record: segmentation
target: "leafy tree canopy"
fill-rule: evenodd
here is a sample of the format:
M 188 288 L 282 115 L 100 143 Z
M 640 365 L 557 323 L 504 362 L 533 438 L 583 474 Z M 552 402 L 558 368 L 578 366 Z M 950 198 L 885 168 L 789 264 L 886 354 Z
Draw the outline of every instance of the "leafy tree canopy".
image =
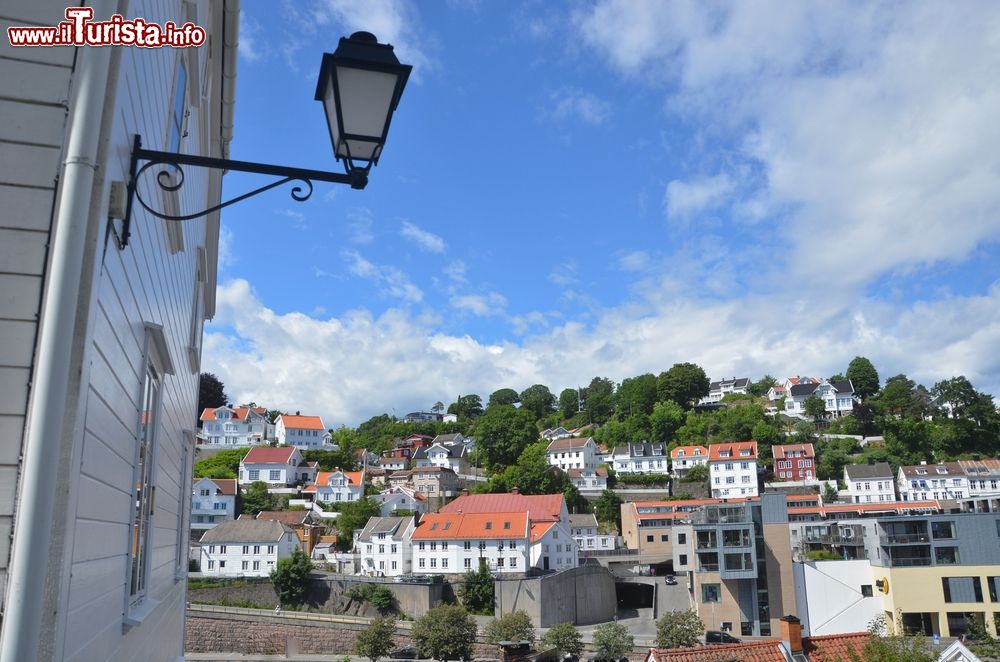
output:
M 201 426 L 200 416 L 202 411 L 207 408 L 214 408 L 221 407 L 227 404 L 229 399 L 225 392 L 223 383 L 217 376 L 212 373 L 201 373 L 199 384 L 199 392 L 198 411 L 196 414 L 197 425 Z
M 523 408 L 532 412 L 536 420 L 547 416 L 555 411 L 555 406 L 556 402 L 555 397 L 546 385 L 536 384 L 527 388 L 520 393 L 520 401 Z
M 342 551 L 349 551 L 353 545 L 353 532 L 364 527 L 371 517 L 379 516 L 381 509 L 379 503 L 371 497 L 365 497 L 357 501 L 343 503 L 336 520 L 337 532 L 337 547 Z
M 308 576 L 312 569 L 312 563 L 308 556 L 297 547 L 290 557 L 279 559 L 270 577 L 279 595 L 281 604 L 292 605 L 298 605 L 302 603 L 308 588 Z
M 393 638 L 396 633 L 396 620 L 392 617 L 377 617 L 371 621 L 367 627 L 359 633 L 355 642 L 355 654 L 366 657 L 375 662 L 384 657 L 388 657 L 394 646 Z
M 595 502 L 595 515 L 599 521 L 607 523 L 614 523 L 616 527 L 620 530 L 622 500 L 613 490 L 605 489 Z
M 456 401 L 448 406 L 447 412 L 456 415 L 460 421 L 466 421 L 474 419 L 483 414 L 483 408 L 480 396 L 472 394 L 458 397 Z
M 275 497 L 268 492 L 268 484 L 262 481 L 255 481 L 248 486 L 243 492 L 241 496 L 242 507 L 241 512 L 255 516 L 263 511 L 274 510 L 277 504 Z
M 580 394 L 577 389 L 567 388 L 560 392 L 559 401 L 559 409 L 564 419 L 568 419 L 572 417 L 578 412 L 580 403 Z
M 492 406 L 476 420 L 471 433 L 477 438 L 477 449 L 484 467 L 492 472 L 513 464 L 524 450 L 539 438 L 532 413 L 523 408 L 519 409 L 509 405 Z
M 656 377 L 650 373 L 624 379 L 618 387 L 614 395 L 614 406 L 619 416 L 625 418 L 641 414 L 648 415 L 653 412 L 653 408 L 657 401 L 657 384 Z
M 529 615 L 524 610 L 516 610 L 499 618 L 495 618 L 486 625 L 483 632 L 488 643 L 497 644 L 502 641 L 526 641 L 534 643 L 535 639 L 534 627 Z
M 599 424 L 603 423 L 609 419 L 614 409 L 614 382 L 607 378 L 601 377 L 594 377 L 584 391 L 584 409 L 588 414 L 591 422 Z
M 609 661 L 613 660 L 617 661 L 631 653 L 634 646 L 634 638 L 626 626 L 617 622 L 609 622 L 598 626 L 593 633 L 593 644 L 597 659 Z
M 747 387 L 748 393 L 757 397 L 764 397 L 773 385 L 777 384 L 777 379 L 769 374 L 767 374 L 759 380 L 750 383 Z
M 655 403 L 650 417 L 651 441 L 666 442 L 671 440 L 686 420 L 685 410 L 673 400 Z
M 815 395 L 810 395 L 804 402 L 804 409 L 806 414 L 811 417 L 817 422 L 826 417 L 826 406 L 822 398 Z
M 579 656 L 583 650 L 583 640 L 573 623 L 567 622 L 556 624 L 549 628 L 541 640 L 543 645 L 549 648 L 555 649 L 565 654 Z
M 695 364 L 686 362 L 675 364 L 657 377 L 657 393 L 659 401 L 672 400 L 687 410 L 709 393 L 710 381 L 703 369 Z
M 494 614 L 495 590 L 494 579 L 488 568 L 484 566 L 477 570 L 468 572 L 464 575 L 462 583 L 458 591 L 458 596 L 465 608 L 475 614 Z
M 878 393 L 880 383 L 878 374 L 874 366 L 869 359 L 857 355 L 849 364 L 846 374 L 846 378 L 851 380 L 856 394 L 863 400 L 867 399 Z
M 438 603 L 414 622 L 411 635 L 420 655 L 443 661 L 471 658 L 477 630 L 476 622 L 463 606 Z
M 194 466 L 194 477 L 199 478 L 205 477 L 212 478 L 226 478 L 233 479 L 237 478 L 240 460 L 247 454 L 247 449 L 227 449 L 216 452 L 208 457 L 197 460 Z
M 700 639 L 705 630 L 704 624 L 694 609 L 664 614 L 657 622 L 657 629 L 656 646 L 662 648 L 672 648 L 691 647 L 699 645 Z
M 502 388 L 492 393 L 489 398 L 487 408 L 488 409 L 498 406 L 503 406 L 514 405 L 520 402 L 520 396 L 516 390 L 509 388 Z

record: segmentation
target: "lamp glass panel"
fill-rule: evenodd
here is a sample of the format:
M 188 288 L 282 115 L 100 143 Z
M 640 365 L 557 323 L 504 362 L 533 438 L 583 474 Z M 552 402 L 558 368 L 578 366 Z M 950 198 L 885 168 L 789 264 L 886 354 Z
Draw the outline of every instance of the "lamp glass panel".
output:
M 324 101 L 324 106 L 333 143 L 334 152 L 339 154 L 341 139 L 341 130 L 338 123 L 336 110 L 334 86 L 331 80 L 327 86 Z
M 341 103 L 341 114 L 344 124 L 342 128 L 344 133 L 368 137 L 373 142 L 350 140 L 351 158 L 372 159 L 377 157 L 385 128 L 391 116 L 391 107 L 398 78 L 395 74 L 338 66 L 336 73 Z

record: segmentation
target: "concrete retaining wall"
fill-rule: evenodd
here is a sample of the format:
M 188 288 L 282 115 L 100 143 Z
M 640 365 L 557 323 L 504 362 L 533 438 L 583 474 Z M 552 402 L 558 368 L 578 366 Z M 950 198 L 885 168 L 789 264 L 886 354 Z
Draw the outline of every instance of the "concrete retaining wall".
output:
M 617 602 L 614 578 L 606 568 L 597 566 L 584 566 L 542 577 L 516 580 L 504 580 L 497 583 L 497 614 L 506 614 L 521 609 L 530 616 L 537 627 L 548 627 L 561 622 L 572 622 L 578 625 L 588 625 L 612 620 L 616 614 Z

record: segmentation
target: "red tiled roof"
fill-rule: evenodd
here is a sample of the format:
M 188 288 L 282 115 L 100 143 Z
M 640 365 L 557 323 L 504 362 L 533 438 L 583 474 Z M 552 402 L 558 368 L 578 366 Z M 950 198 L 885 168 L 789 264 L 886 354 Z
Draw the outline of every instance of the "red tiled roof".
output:
M 505 539 L 525 539 L 528 534 L 528 520 L 526 512 L 496 512 L 490 513 L 447 514 L 443 513 L 424 514 L 412 536 L 413 540 L 438 540 Z
M 310 515 L 310 511 L 261 511 L 255 518 L 259 520 L 272 520 L 281 522 L 290 526 L 302 525 Z
M 314 484 L 303 488 L 303 492 L 313 493 L 317 491 L 318 487 L 328 486 L 328 482 L 331 476 L 339 472 L 337 471 L 319 472 L 316 477 Z M 357 487 L 362 485 L 364 473 L 359 471 L 357 472 L 350 472 L 340 471 L 348 481 L 348 487 Z
M 706 447 L 699 445 L 689 445 L 685 446 L 678 446 L 670 451 L 671 458 L 678 458 L 677 451 L 684 451 L 683 458 L 698 457 L 708 457 L 708 450 Z M 695 456 L 694 452 L 696 450 L 700 450 L 700 454 Z
M 266 409 L 262 407 L 253 408 L 241 407 L 231 407 L 234 413 L 235 420 L 242 421 L 246 419 L 250 411 L 253 411 L 258 414 L 262 415 L 266 414 Z M 202 421 L 212 421 L 216 420 L 215 414 L 216 410 L 221 408 L 205 408 L 200 417 Z
M 325 430 L 322 419 L 318 416 L 307 416 L 282 414 L 279 417 L 283 423 L 285 428 L 316 430 Z
M 587 443 L 592 441 L 592 437 L 573 437 L 571 438 L 564 438 L 555 440 L 550 443 L 547 448 L 547 452 L 572 449 L 584 447 Z
M 812 443 L 806 443 L 804 444 L 794 444 L 776 445 L 772 446 L 772 451 L 774 459 L 785 459 L 788 452 L 793 452 L 804 451 L 805 455 L 801 457 L 811 458 L 816 457 Z
M 558 520 L 561 514 L 564 498 L 562 494 L 529 496 L 520 494 L 503 493 L 499 494 L 465 495 L 457 498 L 441 508 L 439 513 L 495 513 L 518 512 L 527 513 L 533 522 Z
M 703 646 L 674 649 L 659 649 L 651 648 L 647 659 L 656 662 L 730 662 L 734 661 L 747 662 L 787 662 L 777 640 L 765 640 L 747 643 Z
M 294 447 L 253 447 L 247 454 L 241 462 L 245 464 L 287 464 L 291 456 L 295 451 Z
M 236 479 L 200 478 L 193 479 L 193 485 L 203 480 L 210 480 L 216 485 L 220 494 L 224 495 L 235 496 L 237 488 L 237 483 Z
M 555 526 L 556 522 L 536 522 L 531 524 L 531 542 L 534 543 L 541 539 L 551 528 Z
M 803 637 L 803 650 L 808 655 L 810 662 L 836 662 L 840 660 L 848 660 L 851 652 L 861 655 L 870 635 L 866 632 L 854 633 L 807 637 Z
M 712 444 L 709 447 L 709 461 L 727 461 L 735 459 L 756 459 L 757 455 L 757 441 L 747 441 L 726 443 Z M 750 455 L 744 456 L 740 454 L 742 451 L 750 449 Z M 723 457 L 719 452 L 728 451 L 730 455 Z

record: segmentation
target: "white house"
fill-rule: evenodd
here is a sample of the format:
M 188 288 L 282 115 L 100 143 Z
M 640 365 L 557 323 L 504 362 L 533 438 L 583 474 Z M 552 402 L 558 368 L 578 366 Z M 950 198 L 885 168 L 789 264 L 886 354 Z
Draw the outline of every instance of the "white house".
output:
M 574 435 L 564 427 L 560 426 L 554 429 L 550 428 L 542 432 L 541 437 L 549 441 L 571 437 Z
M 242 486 L 257 481 L 263 481 L 273 487 L 286 487 L 313 482 L 316 478 L 318 466 L 315 462 L 307 463 L 297 448 L 285 446 L 272 448 L 268 447 L 253 447 L 240 462 L 239 481 Z
M 275 423 L 275 437 L 279 444 L 292 446 L 300 448 L 324 448 L 330 438 L 320 416 L 280 414 Z
M 403 486 L 396 486 L 385 490 L 373 497 L 381 506 L 381 517 L 393 516 L 397 511 L 408 511 L 418 515 L 428 511 L 427 496 L 418 490 Z
M 365 474 L 364 470 L 354 472 L 344 471 L 339 468 L 329 472 L 319 472 L 316 476 L 314 484 L 303 488 L 303 494 L 313 496 L 314 500 L 329 503 L 359 501 L 364 495 Z
M 806 417 L 805 406 L 805 401 L 812 396 L 816 396 L 824 402 L 826 413 L 834 417 L 851 414 L 853 410 L 854 398 L 854 389 L 850 380 L 834 381 L 823 381 L 819 383 L 808 382 L 795 384 L 788 387 L 786 392 L 784 406 L 784 414 L 791 416 Z
M 896 502 L 895 480 L 890 465 L 884 462 L 877 462 L 872 464 L 848 465 L 844 467 L 844 482 L 848 488 L 839 492 L 841 498 L 854 503 Z
M 151 25 L 196 23 L 212 39 L 192 48 L 86 47 L 11 48 L 4 33 L 0 58 L 0 175 L 3 222 L 0 231 L 0 394 L 0 613 L 0 660 L 148 660 L 153 650 L 160 659 L 182 659 L 195 413 L 197 409 L 203 321 L 215 315 L 219 212 L 182 223 L 161 221 L 135 202 L 126 234 L 120 207 L 108 204 L 128 179 L 134 136 L 140 135 L 144 147 L 214 157 L 226 157 L 232 130 L 237 76 L 238 8 L 230 1 L 138 0 L 125 4 L 106 0 L 80 3 L 41 0 L 3 3 L 4 26 L 57 26 L 70 11 L 93 12 L 93 21 L 107 21 L 121 9 L 126 20 L 141 17 Z M 138 185 L 154 210 L 174 205 L 188 213 L 219 204 L 223 171 L 184 167 L 185 183 L 173 193 L 157 188 L 154 169 Z
M 690 469 L 696 466 L 708 464 L 708 448 L 700 445 L 687 445 L 676 447 L 670 451 L 671 463 L 671 472 L 675 477 L 680 478 L 687 474 Z
M 498 513 L 483 514 L 452 514 L 432 513 L 424 515 L 412 536 L 413 571 L 422 574 L 461 574 L 484 566 L 497 573 L 522 573 L 528 570 L 531 538 L 531 529 L 527 513 Z
M 731 393 L 738 394 L 748 394 L 747 388 L 750 382 L 749 378 L 734 378 L 728 379 L 724 379 L 710 383 L 709 393 L 699 401 L 699 404 L 707 404 L 716 403 L 722 400 L 722 398 Z
M 969 496 L 974 497 L 991 497 L 1000 496 L 1000 459 L 989 458 L 984 460 L 975 458 L 971 460 L 960 460 L 959 463 L 969 482 Z
M 273 427 L 266 418 L 267 409 L 260 407 L 254 408 L 225 406 L 217 408 L 207 408 L 201 413 L 202 429 L 199 435 L 199 441 L 205 445 L 228 447 L 243 447 L 265 443 L 273 434 Z
M 607 488 L 608 471 L 601 466 L 596 469 L 571 469 L 567 470 L 567 474 L 571 482 L 580 492 L 587 493 L 601 492 Z
M 200 538 L 202 532 L 235 518 L 237 483 L 236 479 L 223 479 L 202 478 L 193 480 L 190 527 L 192 532 L 192 539 Z
M 556 466 L 565 471 L 569 469 L 597 469 L 597 447 L 592 437 L 572 437 L 552 440 L 547 447 L 547 454 L 550 466 Z
M 413 561 L 411 549 L 411 540 L 416 524 L 416 518 L 412 516 L 404 517 L 389 517 L 371 517 L 360 534 L 355 537 L 355 547 L 360 557 L 361 573 L 371 576 L 393 576 L 411 573 Z
M 418 448 L 412 455 L 413 468 L 434 467 L 449 468 L 457 474 L 468 474 L 468 462 L 465 444 L 457 443 L 446 445 L 435 441 L 431 446 Z
M 918 465 L 902 466 L 898 468 L 896 483 L 900 501 L 922 501 L 944 499 L 961 499 L 970 497 L 970 480 L 960 462 L 945 462 L 930 464 L 924 462 Z
M 300 548 L 298 538 L 292 528 L 278 521 L 268 520 L 238 519 L 220 525 L 206 532 L 201 539 L 200 571 L 206 576 L 229 577 L 267 577 L 274 569 L 278 560 L 290 556 L 294 550 Z
M 616 549 L 617 536 L 610 534 L 600 534 L 595 514 L 570 514 L 569 519 L 570 530 L 580 552 L 610 550 Z
M 665 474 L 669 473 L 669 456 L 664 443 L 645 443 L 631 443 L 626 446 L 613 448 L 610 458 L 610 463 L 617 474 L 660 473 Z
M 710 482 L 713 498 L 748 497 L 758 496 L 757 469 L 757 441 L 744 441 L 730 443 L 710 444 L 709 449 L 709 468 Z

